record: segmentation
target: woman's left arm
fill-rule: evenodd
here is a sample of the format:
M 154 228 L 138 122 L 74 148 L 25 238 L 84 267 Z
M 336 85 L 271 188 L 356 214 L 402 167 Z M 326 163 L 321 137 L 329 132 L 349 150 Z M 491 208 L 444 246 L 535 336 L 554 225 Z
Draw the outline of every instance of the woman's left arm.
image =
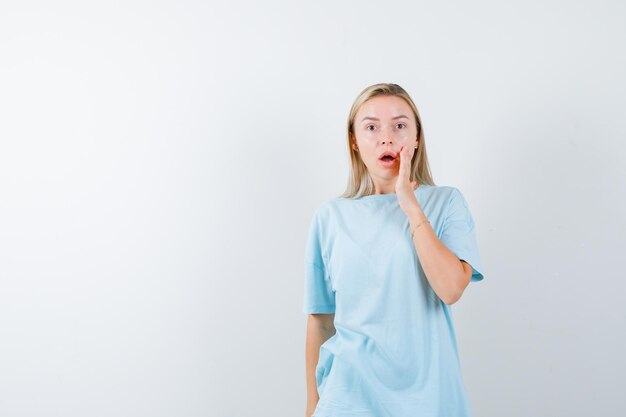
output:
M 407 214 L 413 235 L 413 241 L 420 263 L 431 286 L 434 291 L 442 301 L 449 305 L 457 302 L 470 282 L 472 274 L 472 267 L 467 263 L 461 260 L 440 241 L 427 219 L 415 197 L 414 190 L 417 185 L 415 181 L 410 181 L 410 167 L 412 155 L 407 147 L 400 151 L 401 159 L 399 174 L 396 184 L 396 194 L 401 208 Z
M 472 274 L 472 267 L 466 262 L 461 260 L 440 241 L 429 222 L 425 222 L 417 227 L 422 222 L 427 218 L 417 203 L 407 213 L 411 229 L 414 230 L 413 241 L 421 265 L 432 288 L 442 301 L 449 305 L 453 304 L 459 300 L 465 289 L 469 285 Z

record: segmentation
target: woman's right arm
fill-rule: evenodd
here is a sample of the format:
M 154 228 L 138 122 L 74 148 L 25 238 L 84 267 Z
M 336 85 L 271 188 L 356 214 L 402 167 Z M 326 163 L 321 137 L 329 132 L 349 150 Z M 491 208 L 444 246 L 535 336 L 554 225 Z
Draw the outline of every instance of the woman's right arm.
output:
M 327 340 L 334 335 L 336 331 L 334 325 L 334 314 L 309 314 L 307 322 L 306 341 L 305 353 L 306 361 L 307 404 L 305 417 L 311 417 L 316 407 L 319 400 L 319 395 L 317 390 L 316 373 L 316 368 L 319 358 L 319 354 L 320 346 Z

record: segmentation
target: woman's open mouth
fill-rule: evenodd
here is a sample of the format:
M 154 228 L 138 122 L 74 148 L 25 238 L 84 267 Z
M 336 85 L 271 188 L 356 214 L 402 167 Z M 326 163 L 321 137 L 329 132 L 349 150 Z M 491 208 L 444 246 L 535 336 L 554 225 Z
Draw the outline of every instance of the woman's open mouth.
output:
M 390 168 L 394 166 L 395 166 L 397 157 L 396 159 L 393 155 L 386 155 L 379 159 L 378 160 L 379 164 L 384 167 L 386 168 Z

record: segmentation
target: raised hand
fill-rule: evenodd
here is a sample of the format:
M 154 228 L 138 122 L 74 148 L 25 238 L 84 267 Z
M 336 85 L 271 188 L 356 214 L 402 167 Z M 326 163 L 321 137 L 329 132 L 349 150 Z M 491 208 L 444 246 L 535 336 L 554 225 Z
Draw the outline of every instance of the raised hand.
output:
M 415 196 L 414 192 L 417 187 L 417 182 L 410 180 L 411 163 L 412 153 L 410 148 L 403 146 L 400 151 L 400 163 L 399 174 L 395 186 L 396 195 L 400 206 L 407 215 L 418 207 L 419 209 L 419 204 Z

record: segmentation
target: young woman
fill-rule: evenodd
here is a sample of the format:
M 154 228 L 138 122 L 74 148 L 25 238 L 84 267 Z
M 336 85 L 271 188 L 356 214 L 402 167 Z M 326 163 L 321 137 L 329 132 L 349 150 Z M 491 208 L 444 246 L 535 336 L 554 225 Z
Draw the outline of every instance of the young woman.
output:
M 348 118 L 348 145 L 352 164 L 350 181 L 344 194 L 325 202 L 316 210 L 311 223 L 305 257 L 305 278 L 303 312 L 308 315 L 306 345 L 307 417 L 414 417 L 418 416 L 467 417 L 472 416 L 463 381 L 450 306 L 457 302 L 470 282 L 483 280 L 472 215 L 463 194 L 453 186 L 435 186 L 430 175 L 422 126 L 417 108 L 405 90 L 396 84 L 377 84 L 364 89 L 354 102 Z

